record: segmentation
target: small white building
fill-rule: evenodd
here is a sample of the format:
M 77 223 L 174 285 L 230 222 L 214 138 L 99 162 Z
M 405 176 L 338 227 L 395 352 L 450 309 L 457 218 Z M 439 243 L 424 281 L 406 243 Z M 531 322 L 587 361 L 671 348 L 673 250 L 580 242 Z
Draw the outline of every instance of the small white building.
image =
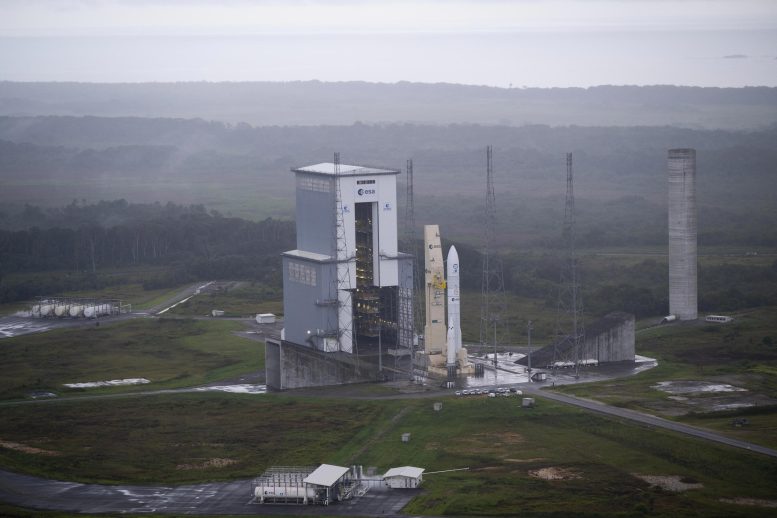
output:
M 383 480 L 386 485 L 391 488 L 418 488 L 422 482 L 422 475 L 425 470 L 421 468 L 409 466 L 402 466 L 404 467 L 391 468 L 383 475 Z
M 276 322 L 276 316 L 272 313 L 266 313 L 262 314 L 257 314 L 255 319 L 258 324 L 270 324 Z
M 733 317 L 724 315 L 708 315 L 704 318 L 706 322 L 715 323 L 728 323 L 734 320 Z

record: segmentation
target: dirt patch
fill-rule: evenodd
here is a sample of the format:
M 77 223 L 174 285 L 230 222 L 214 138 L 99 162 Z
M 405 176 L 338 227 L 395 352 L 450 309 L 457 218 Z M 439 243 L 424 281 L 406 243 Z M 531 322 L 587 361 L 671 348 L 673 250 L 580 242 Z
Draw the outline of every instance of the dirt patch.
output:
M 176 470 L 199 470 L 213 468 L 220 468 L 235 464 L 238 462 L 237 460 L 225 458 L 213 458 L 199 464 L 180 464 L 176 466 Z
M 582 478 L 579 472 L 566 468 L 554 467 L 547 467 L 534 470 L 530 470 L 528 473 L 530 476 L 544 480 L 569 480 Z
M 11 441 L 7 441 L 0 439 L 0 447 L 29 454 L 51 456 L 57 456 L 62 454 L 56 451 L 43 449 L 34 447 Z
M 699 489 L 703 487 L 701 483 L 685 479 L 683 477 L 675 475 L 664 476 L 644 475 L 634 473 L 632 475 L 648 483 L 652 486 L 659 487 L 665 490 L 673 492 L 681 492 L 693 489 Z
M 770 500 L 750 498 L 739 497 L 735 498 L 721 498 L 720 502 L 741 505 L 753 506 L 769 508 L 777 508 L 777 500 Z

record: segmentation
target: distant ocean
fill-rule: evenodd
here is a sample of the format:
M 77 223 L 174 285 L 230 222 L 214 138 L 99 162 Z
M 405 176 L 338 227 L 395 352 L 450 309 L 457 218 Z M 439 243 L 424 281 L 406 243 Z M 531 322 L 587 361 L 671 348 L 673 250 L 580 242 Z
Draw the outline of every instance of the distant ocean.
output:
M 298 80 L 395 82 L 403 80 L 419 82 L 444 82 L 501 86 L 585 86 L 605 84 L 675 84 L 709 86 L 777 85 L 777 31 L 692 31 L 466 33 L 462 34 L 374 34 L 316 35 L 300 34 L 228 36 L 0 37 L 0 80 L 29 81 L 143 82 L 148 81 L 279 81 Z

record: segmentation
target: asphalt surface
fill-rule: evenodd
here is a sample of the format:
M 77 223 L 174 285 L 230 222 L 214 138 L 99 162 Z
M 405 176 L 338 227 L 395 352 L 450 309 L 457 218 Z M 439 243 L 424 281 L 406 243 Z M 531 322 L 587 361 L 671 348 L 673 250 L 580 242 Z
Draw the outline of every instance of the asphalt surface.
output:
M 398 516 L 401 510 L 420 490 L 393 490 L 381 487 L 371 488 L 365 495 L 346 502 L 325 506 L 277 505 L 255 503 L 252 493 L 252 484 L 250 479 L 225 482 L 178 486 L 139 486 L 125 485 L 113 486 L 55 481 L 0 470 L 0 500 L 20 507 L 95 514 L 108 513 L 138 514 L 157 513 L 181 515 L 218 514 L 247 515 L 321 515 Z

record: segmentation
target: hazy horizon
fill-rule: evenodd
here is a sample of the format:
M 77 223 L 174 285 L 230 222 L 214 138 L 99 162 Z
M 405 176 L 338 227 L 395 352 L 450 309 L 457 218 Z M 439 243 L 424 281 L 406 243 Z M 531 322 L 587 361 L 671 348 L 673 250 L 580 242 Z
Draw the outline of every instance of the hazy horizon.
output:
M 649 85 L 664 84 L 718 87 L 777 86 L 777 5 L 767 0 L 686 0 L 674 3 L 663 0 L 519 0 L 386 2 L 345 0 L 293 1 L 288 2 L 236 0 L 212 3 L 201 0 L 168 0 L 131 2 L 126 0 L 45 0 L 33 3 L 11 0 L 4 3 L 4 16 L 0 23 L 0 81 L 148 82 L 211 81 L 338 81 L 451 83 L 505 87 L 584 87 L 602 85 Z

